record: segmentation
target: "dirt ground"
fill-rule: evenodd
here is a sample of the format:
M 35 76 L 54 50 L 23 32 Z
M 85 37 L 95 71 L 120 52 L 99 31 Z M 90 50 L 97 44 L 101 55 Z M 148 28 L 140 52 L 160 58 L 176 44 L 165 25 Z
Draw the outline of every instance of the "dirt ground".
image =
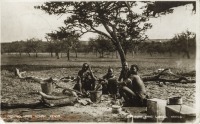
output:
M 77 103 L 73 106 L 56 107 L 50 108 L 41 108 L 33 109 L 23 108 L 4 110 L 1 112 L 3 118 L 4 116 L 4 121 L 9 122 L 126 122 L 126 118 L 129 113 L 135 114 L 133 115 L 137 116 L 141 116 L 142 117 L 146 115 L 145 110 L 146 112 L 146 107 L 135 107 L 138 109 L 135 109 L 134 113 L 133 113 L 126 107 L 122 108 L 119 114 L 116 114 L 112 113 L 112 109 L 110 101 L 107 96 L 103 96 L 103 97 L 107 97 L 105 101 L 104 99 L 101 103 L 94 103 L 85 106 L 79 103 Z
M 77 102 L 74 106 L 70 106 L 47 108 L 42 108 L 32 109 L 28 108 L 6 109 L 1 109 L 1 117 L 7 122 L 25 122 L 23 121 L 32 122 L 40 122 L 40 121 L 44 122 L 48 121 L 55 122 L 53 121 L 80 122 L 126 122 L 126 117 L 129 112 L 130 108 L 123 108 L 120 114 L 112 114 L 111 101 L 108 96 L 104 96 L 102 103 L 88 105 L 84 106 Z M 2 78 L 1 76 L 2 85 L 1 83 L 2 88 L 1 93 L 1 102 L 6 103 L 21 103 L 28 102 L 30 103 L 38 101 L 41 99 L 41 95 L 30 94 L 30 92 L 40 91 L 41 89 L 40 85 L 34 82 L 20 80 L 15 77 L 14 73 L 6 70 L 2 70 L 1 72 Z M 177 96 L 181 96 L 183 100 L 183 104 L 190 105 L 188 106 L 194 107 L 195 99 L 195 84 L 175 84 L 169 83 L 161 87 L 155 82 L 146 82 L 145 85 L 148 93 L 151 98 L 157 98 L 166 100 L 168 97 Z M 63 69 L 54 69 L 39 71 L 27 71 L 27 75 L 31 75 L 43 77 L 47 77 L 51 76 L 54 78 L 59 78 L 59 77 L 67 74 L 74 75 L 78 72 L 78 68 L 72 72 L 71 69 L 61 68 Z M 130 112 L 135 116 L 142 116 L 146 115 L 146 107 L 137 107 L 134 111 Z M 59 85 L 67 87 L 72 88 L 75 82 L 69 82 L 67 83 L 60 83 Z M 62 92 L 58 89 L 54 89 L 55 92 Z

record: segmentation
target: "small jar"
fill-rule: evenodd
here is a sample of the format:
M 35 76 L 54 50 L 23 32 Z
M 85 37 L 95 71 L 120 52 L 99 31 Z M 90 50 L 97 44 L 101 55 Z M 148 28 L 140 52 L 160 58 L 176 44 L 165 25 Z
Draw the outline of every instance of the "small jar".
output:
M 116 113 L 114 114 L 120 113 L 121 109 L 121 106 L 116 105 L 112 105 L 112 113 Z

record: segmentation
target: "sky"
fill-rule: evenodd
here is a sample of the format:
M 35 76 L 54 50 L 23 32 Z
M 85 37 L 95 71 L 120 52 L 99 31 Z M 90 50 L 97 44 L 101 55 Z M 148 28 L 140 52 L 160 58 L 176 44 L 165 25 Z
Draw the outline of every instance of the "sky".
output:
M 66 17 L 65 16 L 61 16 L 49 15 L 43 11 L 42 10 L 34 9 L 35 4 L 36 5 L 40 5 L 43 3 L 41 2 L 28 2 L 24 1 L 20 2 L 7 1 L 3 0 L 1 4 L 1 42 L 9 42 L 22 40 L 26 40 L 32 38 L 38 38 L 43 40 L 47 40 L 45 38 L 45 34 L 57 30 L 59 26 L 64 26 L 63 21 Z M 193 6 L 191 5 L 186 5 L 188 6 L 184 6 L 176 8 L 172 14 L 163 15 L 157 18 L 152 18 L 148 21 L 154 26 L 146 32 L 146 35 L 148 35 L 149 39 L 168 39 L 172 38 L 175 34 L 180 33 L 186 30 L 188 30 L 194 32 L 196 31 L 196 26 L 195 22 L 196 14 L 195 14 L 191 11 Z M 80 39 L 83 40 L 88 40 L 91 36 L 94 37 L 97 35 L 91 34 L 90 33 L 85 35 Z

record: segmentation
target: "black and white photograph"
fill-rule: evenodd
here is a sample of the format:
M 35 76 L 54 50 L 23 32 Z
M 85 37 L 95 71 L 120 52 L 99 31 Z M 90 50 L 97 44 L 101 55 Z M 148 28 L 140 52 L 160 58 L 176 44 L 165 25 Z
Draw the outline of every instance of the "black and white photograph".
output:
M 0 87 L 1 94 L 0 123 L 21 122 L 31 122 L 82 123 L 92 122 L 93 123 L 200 123 L 200 89 L 198 76 L 200 72 L 198 64 L 200 59 L 199 52 L 199 31 L 200 27 L 199 20 L 199 0 L 163 1 L 143 1 L 139 0 L 133 1 L 64 1 L 56 0 L 52 1 L 48 0 L 1 0 L 1 80 Z

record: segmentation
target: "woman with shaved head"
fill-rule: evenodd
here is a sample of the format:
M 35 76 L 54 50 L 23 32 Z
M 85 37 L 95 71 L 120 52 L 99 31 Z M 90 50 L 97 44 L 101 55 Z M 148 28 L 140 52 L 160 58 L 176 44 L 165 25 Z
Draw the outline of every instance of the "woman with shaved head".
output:
M 129 106 L 146 106 L 146 98 L 147 98 L 145 86 L 142 80 L 138 74 L 138 71 L 139 69 L 137 65 L 131 65 L 130 71 L 129 72 L 128 77 L 127 79 L 123 81 L 122 85 L 120 87 L 120 95 L 124 98 L 125 102 L 126 105 Z

